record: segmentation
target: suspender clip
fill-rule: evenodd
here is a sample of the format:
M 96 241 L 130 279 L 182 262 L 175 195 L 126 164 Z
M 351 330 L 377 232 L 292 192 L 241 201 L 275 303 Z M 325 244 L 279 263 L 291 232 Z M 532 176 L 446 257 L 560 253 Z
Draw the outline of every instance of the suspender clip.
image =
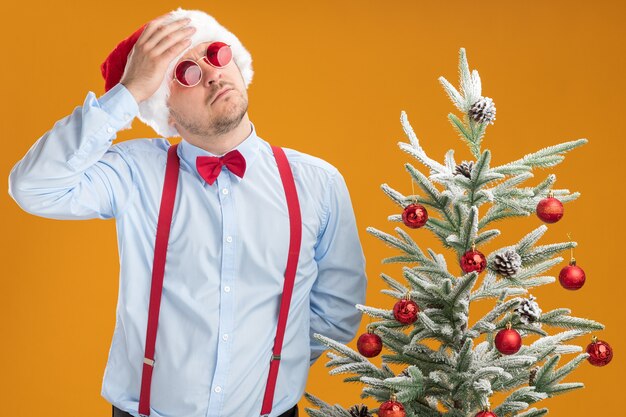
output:
M 274 355 L 273 353 L 271 361 L 272 360 L 281 360 L 281 355 Z
M 147 358 L 144 358 L 143 362 L 148 365 L 154 367 L 154 365 L 155 361 L 151 359 Z

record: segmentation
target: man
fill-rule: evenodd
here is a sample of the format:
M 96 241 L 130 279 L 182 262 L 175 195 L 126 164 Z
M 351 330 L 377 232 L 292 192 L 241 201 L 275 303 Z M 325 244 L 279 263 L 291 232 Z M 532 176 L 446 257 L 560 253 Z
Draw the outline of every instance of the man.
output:
M 24 210 L 40 216 L 57 219 L 116 218 L 120 261 L 120 285 L 115 328 L 101 393 L 113 406 L 113 416 L 141 415 L 186 417 L 203 416 L 253 417 L 262 413 L 273 416 L 298 416 L 297 403 L 303 393 L 309 368 L 325 348 L 311 337 L 316 332 L 347 344 L 355 335 L 361 318 L 354 305 L 365 301 L 364 259 L 347 188 L 342 176 L 329 162 L 285 148 L 286 161 L 280 162 L 281 150 L 261 139 L 247 116 L 247 89 L 252 77 L 251 57 L 234 35 L 203 12 L 178 9 L 145 25 L 117 47 L 102 65 L 107 92 L 98 99 L 90 91 L 83 104 L 39 139 L 10 173 L 9 193 Z M 180 144 L 172 145 L 165 139 L 137 139 L 111 145 L 117 131 L 129 126 L 136 115 L 164 137 L 182 136 Z M 279 313 L 289 312 L 283 337 L 279 337 Z M 289 279 L 289 264 L 298 266 Z M 278 370 L 274 384 L 270 368 Z

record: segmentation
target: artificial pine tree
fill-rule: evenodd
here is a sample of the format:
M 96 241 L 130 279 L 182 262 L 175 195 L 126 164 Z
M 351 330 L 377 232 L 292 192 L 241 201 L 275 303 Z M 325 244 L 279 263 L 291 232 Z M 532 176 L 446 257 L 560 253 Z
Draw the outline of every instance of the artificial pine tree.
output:
M 480 79 L 477 70 L 470 71 L 464 49 L 460 49 L 460 91 L 440 76 L 440 82 L 463 118 L 448 114 L 449 120 L 476 160 L 456 163 L 453 150 L 448 151 L 443 164 L 427 157 L 403 111 L 400 121 L 410 143 L 399 142 L 400 148 L 423 164 L 430 172 L 426 176 L 408 162 L 405 166 L 411 178 L 422 191 L 421 195 L 404 195 L 383 183 L 382 190 L 405 213 L 390 215 L 389 221 L 403 223 L 411 229 L 410 234 L 401 227 L 395 227 L 396 237 L 369 226 L 367 231 L 388 245 L 401 251 L 401 255 L 384 259 L 382 263 L 401 263 L 404 283 L 384 273 L 380 276 L 390 288 L 381 291 L 397 299 L 393 307 L 379 308 L 357 304 L 362 312 L 379 320 L 368 325 L 368 331 L 380 336 L 384 347 L 381 367 L 377 366 L 365 356 L 342 344 L 318 334 L 313 336 L 332 350 L 328 353 L 330 374 L 353 374 L 343 381 L 363 383 L 361 398 L 372 397 L 381 405 L 376 410 L 357 405 L 347 408 L 337 405 L 332 406 L 306 392 L 305 397 L 318 408 L 306 408 L 311 417 L 391 416 L 449 417 L 537 417 L 547 413 L 548 409 L 529 408 L 532 403 L 582 387 L 583 383 L 561 383 L 563 379 L 586 359 L 594 365 L 606 365 L 613 354 L 608 343 L 594 339 L 587 349 L 559 368 L 557 364 L 563 355 L 582 351 L 581 347 L 563 342 L 605 327 L 596 321 L 570 316 L 570 309 L 560 308 L 543 313 L 534 297 L 522 298 L 531 288 L 555 282 L 555 277 L 542 275 L 564 260 L 555 254 L 568 249 L 572 250 L 578 244 L 573 241 L 543 245 L 536 244 L 548 228 L 544 223 L 523 237 L 517 244 L 500 248 L 485 256 L 478 248 L 501 234 L 498 229 L 487 227 L 497 220 L 535 214 L 544 222 L 553 223 L 563 216 L 563 203 L 576 199 L 580 194 L 553 188 L 556 178 L 553 174 L 534 187 L 520 187 L 521 183 L 532 177 L 532 169 L 552 167 L 564 160 L 563 154 L 588 142 L 582 139 L 545 148 L 503 165 L 492 167 L 490 150 L 480 151 L 486 127 L 494 122 L 496 109 L 492 99 L 482 96 Z M 449 268 L 443 256 L 428 248 L 426 254 L 414 240 L 427 230 L 434 233 L 446 249 L 452 250 L 460 263 Z M 495 298 L 494 308 L 470 326 L 468 322 L 471 301 Z M 499 404 L 492 406 L 489 399 L 494 392 L 511 393 Z M 397 376 L 387 364 L 401 365 L 405 368 Z M 524 337 L 538 334 L 538 340 L 524 344 Z M 478 208 L 484 204 L 490 205 L 481 219 Z M 545 327 L 566 329 L 550 335 Z M 579 281 L 580 271 L 570 277 Z

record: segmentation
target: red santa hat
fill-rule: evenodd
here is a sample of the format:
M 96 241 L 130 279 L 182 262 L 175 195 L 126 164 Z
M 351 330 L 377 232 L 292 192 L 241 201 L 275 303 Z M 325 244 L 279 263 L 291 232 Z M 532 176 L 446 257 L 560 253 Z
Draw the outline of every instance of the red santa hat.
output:
M 174 66 L 183 55 L 190 49 L 203 42 L 216 41 L 221 41 L 230 45 L 234 61 L 241 73 L 246 87 L 250 84 L 253 74 L 251 54 L 246 50 L 237 37 L 220 24 L 211 16 L 201 11 L 195 10 L 185 10 L 181 8 L 169 13 L 163 23 L 167 23 L 184 18 L 191 19 L 189 26 L 193 26 L 196 30 L 191 37 L 191 45 L 172 60 L 167 69 L 163 82 L 153 95 L 139 104 L 139 119 L 154 129 L 156 133 L 164 137 L 171 137 L 180 136 L 176 129 L 168 124 L 169 110 L 166 103 L 170 93 L 169 85 L 173 75 Z M 101 70 L 105 83 L 105 92 L 119 83 L 123 74 L 129 54 L 145 27 L 144 25 L 130 36 L 118 44 L 101 65 Z

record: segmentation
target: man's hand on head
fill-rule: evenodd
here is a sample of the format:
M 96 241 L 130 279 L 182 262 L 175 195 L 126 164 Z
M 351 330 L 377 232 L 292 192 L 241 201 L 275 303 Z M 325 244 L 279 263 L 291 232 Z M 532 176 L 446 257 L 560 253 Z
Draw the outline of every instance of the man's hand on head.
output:
M 120 81 L 132 94 L 138 103 L 152 96 L 161 84 L 165 75 L 165 71 L 172 60 L 182 51 L 191 44 L 190 36 L 195 32 L 195 27 L 187 26 L 190 21 L 188 18 L 177 20 L 166 24 L 162 23 L 168 16 L 164 15 L 149 22 L 135 44 L 129 55 L 125 69 Z

